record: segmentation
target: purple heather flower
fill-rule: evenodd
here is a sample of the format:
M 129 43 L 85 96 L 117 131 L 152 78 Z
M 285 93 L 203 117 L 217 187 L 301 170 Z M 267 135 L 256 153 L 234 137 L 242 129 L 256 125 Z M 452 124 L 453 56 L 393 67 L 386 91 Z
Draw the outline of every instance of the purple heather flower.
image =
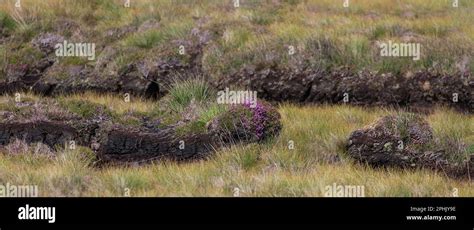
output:
M 255 134 L 259 140 L 263 137 L 265 129 L 265 125 L 268 123 L 267 111 L 264 105 L 258 102 L 257 102 L 255 107 L 253 108 L 251 107 L 251 103 L 247 102 L 243 105 L 247 108 L 252 111 L 253 116 L 252 120 L 253 124 L 253 127 L 255 127 Z

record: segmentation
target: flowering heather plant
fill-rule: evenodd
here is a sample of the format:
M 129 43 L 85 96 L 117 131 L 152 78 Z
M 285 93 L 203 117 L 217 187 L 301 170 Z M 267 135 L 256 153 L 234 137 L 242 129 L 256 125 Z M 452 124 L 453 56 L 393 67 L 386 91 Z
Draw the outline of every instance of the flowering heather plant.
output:
M 269 123 L 267 115 L 267 108 L 261 103 L 257 102 L 255 107 L 252 107 L 250 102 L 246 102 L 243 106 L 252 111 L 252 121 L 251 119 L 252 124 L 248 125 L 247 123 L 248 127 L 253 127 L 256 136 L 258 140 L 261 140 L 264 134 L 266 124 Z
M 268 103 L 262 102 L 257 102 L 255 106 L 251 106 L 251 103 L 245 103 L 241 105 L 232 105 L 229 111 L 216 118 L 210 128 L 215 130 L 220 137 L 226 141 L 230 138 L 239 140 L 252 141 L 262 141 L 267 138 L 278 134 L 281 129 L 280 116 L 276 109 Z

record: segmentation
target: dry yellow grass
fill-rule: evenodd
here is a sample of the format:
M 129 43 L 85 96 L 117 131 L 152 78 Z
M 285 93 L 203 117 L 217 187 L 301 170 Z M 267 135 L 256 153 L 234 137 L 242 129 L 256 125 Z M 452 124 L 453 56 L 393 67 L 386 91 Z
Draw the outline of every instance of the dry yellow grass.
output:
M 84 93 L 76 94 L 68 96 L 61 96 L 60 99 L 69 100 L 80 100 L 91 101 L 98 104 L 106 106 L 111 110 L 116 112 L 118 114 L 125 114 L 129 112 L 149 113 L 160 106 L 158 102 L 145 101 L 138 97 L 130 95 L 122 95 L 122 97 L 116 95 L 108 94 L 103 95 L 99 96 L 93 93 L 89 93 Z M 130 101 L 125 100 L 126 96 Z

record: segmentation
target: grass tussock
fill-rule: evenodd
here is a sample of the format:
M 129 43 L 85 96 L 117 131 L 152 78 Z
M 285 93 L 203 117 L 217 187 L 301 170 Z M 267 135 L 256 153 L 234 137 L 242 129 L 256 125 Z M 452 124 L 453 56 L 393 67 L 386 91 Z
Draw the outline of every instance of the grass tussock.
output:
M 189 79 L 187 80 L 179 80 L 174 83 L 169 92 L 167 100 L 169 108 L 173 111 L 177 112 L 181 112 L 192 103 L 206 103 L 213 98 L 213 91 L 208 84 L 208 83 L 203 80 L 197 79 Z

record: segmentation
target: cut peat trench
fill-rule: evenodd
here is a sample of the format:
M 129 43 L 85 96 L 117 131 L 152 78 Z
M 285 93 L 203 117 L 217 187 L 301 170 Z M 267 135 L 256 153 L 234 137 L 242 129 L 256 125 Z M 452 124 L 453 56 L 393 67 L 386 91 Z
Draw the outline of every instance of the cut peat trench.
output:
M 101 164 L 112 164 L 145 163 L 150 161 L 167 159 L 180 161 L 184 160 L 204 158 L 209 153 L 219 146 L 219 143 L 212 141 L 211 135 L 206 134 L 181 137 L 177 137 L 173 128 L 166 129 L 156 132 L 148 132 L 141 130 L 132 130 L 126 127 L 116 126 L 111 128 L 103 127 L 96 129 L 87 129 L 89 133 L 84 129 L 75 128 L 71 125 L 58 122 L 28 122 L 26 123 L 12 123 L 0 124 L 0 145 L 5 146 L 17 139 L 21 140 L 29 144 L 40 142 L 45 144 L 54 149 L 66 146 L 71 141 L 75 141 L 78 145 L 90 147 L 96 150 L 98 159 Z
M 463 112 L 474 113 L 474 76 L 460 74 L 455 76 L 447 75 L 436 75 L 424 72 L 415 73 L 409 76 L 381 75 L 366 73 L 339 72 L 327 73 L 299 72 L 289 72 L 274 70 L 254 71 L 247 70 L 211 83 L 217 89 L 223 89 L 227 87 L 243 88 L 257 91 L 259 98 L 275 102 L 346 104 L 361 106 L 388 106 L 406 108 L 432 108 L 436 106 L 444 106 L 451 107 Z M 165 89 L 170 86 L 168 82 L 162 84 L 158 81 L 145 79 L 137 77 L 123 76 L 117 79 L 111 79 L 89 84 L 77 84 L 73 82 L 49 83 L 42 81 L 40 76 L 36 81 L 23 79 L 11 82 L 0 82 L 0 94 L 9 94 L 17 92 L 31 92 L 45 96 L 65 95 L 90 91 L 100 93 L 127 93 L 145 98 L 157 100 L 167 93 Z
M 189 124 L 183 121 L 163 127 L 150 127 L 146 118 L 139 124 L 129 125 L 120 123 L 112 119 L 107 114 L 96 111 L 97 114 L 90 118 L 80 117 L 56 107 L 52 100 L 39 102 L 45 104 L 30 104 L 34 109 L 19 115 L 9 111 L 3 113 L 4 120 L 0 125 L 0 146 L 6 146 L 17 140 L 30 144 L 37 143 L 43 143 L 56 150 L 60 150 L 64 148 L 71 148 L 72 144 L 88 147 L 95 151 L 98 161 L 97 165 L 132 165 L 161 160 L 186 161 L 206 158 L 216 150 L 237 143 L 246 144 L 263 140 L 279 134 L 281 127 L 280 116 L 276 109 L 267 103 L 259 102 L 257 108 L 253 109 L 245 106 L 233 107 L 229 110 L 215 117 L 204 130 L 191 132 L 183 132 L 183 127 L 186 128 Z M 260 119 L 255 123 L 241 123 L 242 115 L 249 121 L 256 117 Z M 50 106 L 48 111 L 56 111 L 56 113 L 47 113 L 45 107 L 46 105 Z M 30 113 L 34 114 L 30 116 L 21 116 Z M 16 120 L 23 120 L 23 122 L 16 122 Z M 258 115 L 254 111 L 259 111 Z M 61 114 L 60 118 L 56 114 Z M 227 127 L 237 127 L 232 129 Z
M 138 163 L 147 161 L 167 159 L 179 161 L 204 158 L 209 153 L 218 147 L 218 143 L 213 142 L 208 134 L 195 135 L 178 138 L 172 129 L 165 130 L 154 133 L 146 133 L 135 131 L 131 131 L 121 128 L 115 128 L 108 132 L 105 138 L 101 141 L 101 145 L 98 154 L 100 158 L 106 162 Z
M 285 101 L 299 103 L 313 103 L 346 104 L 361 106 L 388 106 L 415 109 L 432 108 L 436 106 L 444 106 L 451 107 L 463 112 L 474 113 L 474 78 L 471 74 L 439 75 L 426 72 L 409 73 L 405 75 L 379 74 L 367 72 L 356 73 L 349 70 L 342 70 L 330 72 L 325 72 L 308 70 L 300 71 L 295 70 L 269 69 L 258 70 L 247 68 L 227 78 L 221 78 L 215 86 L 220 89 L 232 86 L 237 86 L 257 91 L 259 97 L 271 101 Z
M 10 123 L 4 124 L 0 123 L 0 145 L 7 145 L 15 139 L 23 140 L 28 143 L 40 142 L 45 144 L 52 148 L 58 145 L 63 145 L 69 140 L 77 140 L 79 135 L 77 131 L 73 128 L 65 124 L 60 123 L 56 122 L 40 122 L 36 123 L 30 122 L 32 123 Z

